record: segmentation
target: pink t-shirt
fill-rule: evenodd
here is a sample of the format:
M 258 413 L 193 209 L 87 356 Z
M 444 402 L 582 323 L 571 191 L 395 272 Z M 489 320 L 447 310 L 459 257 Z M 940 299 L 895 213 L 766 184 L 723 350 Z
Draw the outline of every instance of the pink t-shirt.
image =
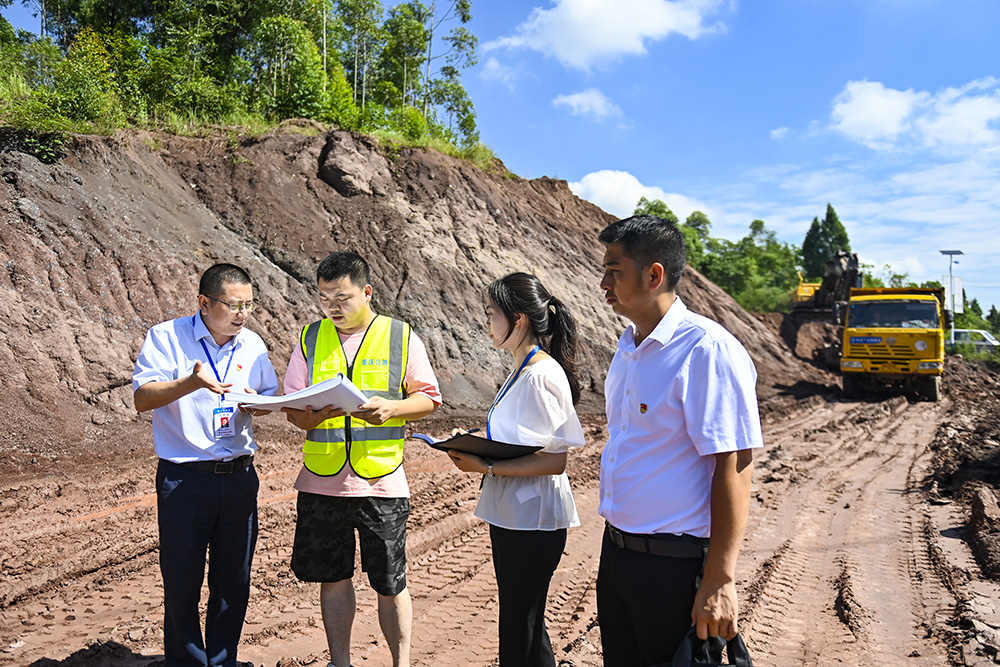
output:
M 358 476 L 348 463 L 338 474 L 331 476 L 319 476 L 302 467 L 293 487 L 299 491 L 330 496 L 357 497 L 381 497 L 404 498 L 409 497 L 408 483 L 402 466 L 392 473 L 383 477 L 371 480 Z M 424 345 L 417 335 L 411 331 L 404 380 L 404 390 L 408 396 L 422 393 L 438 405 L 442 403 L 440 391 Z M 308 382 L 306 362 L 301 346 L 297 344 L 289 361 L 284 382 L 284 393 L 288 394 L 305 388 Z M 340 336 L 345 355 L 352 363 L 363 340 L 365 330 L 348 336 Z

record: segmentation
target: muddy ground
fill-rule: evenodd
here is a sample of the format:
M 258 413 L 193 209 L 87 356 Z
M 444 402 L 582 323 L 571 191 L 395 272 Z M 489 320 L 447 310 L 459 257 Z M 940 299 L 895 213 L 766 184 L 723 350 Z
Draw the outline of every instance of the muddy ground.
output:
M 835 386 L 807 397 L 778 396 L 763 403 L 766 447 L 757 457 L 751 517 L 739 567 L 742 631 L 758 665 L 981 665 L 997 663 L 1000 585 L 987 575 L 995 565 L 998 530 L 995 493 L 1000 476 L 997 455 L 999 377 L 992 371 L 956 360 L 949 364 L 945 401 L 935 404 L 900 396 L 859 401 L 842 400 Z M 113 445 L 81 462 L 70 456 L 38 475 L 6 475 L 0 482 L 2 581 L 0 588 L 0 665 L 151 666 L 161 661 L 161 590 L 158 577 L 153 483 L 154 459 L 146 442 L 139 440 L 133 458 L 123 461 Z M 410 589 L 414 600 L 413 664 L 449 666 L 495 664 L 497 603 L 486 526 L 472 516 L 478 480 L 456 471 L 441 453 L 409 440 L 405 463 L 413 494 L 408 548 Z M 293 479 L 298 467 L 298 436 L 275 415 L 260 419 L 261 530 L 253 574 L 253 593 L 240 657 L 259 666 L 326 665 L 316 585 L 297 583 L 288 566 L 294 523 Z M 584 525 L 572 531 L 550 591 L 548 622 L 561 666 L 601 665 L 594 588 L 602 524 L 596 512 L 599 459 L 604 433 L 602 419 L 587 417 L 588 445 L 571 457 L 570 475 Z M 389 654 L 378 629 L 373 596 L 359 576 L 359 606 L 353 641 L 354 665 L 389 666 Z M 453 417 L 420 426 L 439 433 L 476 419 Z M 968 508 L 986 494 L 994 503 L 975 519 Z

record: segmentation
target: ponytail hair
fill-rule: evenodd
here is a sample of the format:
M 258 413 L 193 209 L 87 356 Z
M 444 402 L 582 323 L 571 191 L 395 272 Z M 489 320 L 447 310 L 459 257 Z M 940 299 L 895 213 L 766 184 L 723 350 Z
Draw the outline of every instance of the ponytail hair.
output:
M 581 392 L 576 357 L 578 334 L 575 320 L 564 304 L 548 292 L 536 276 L 521 272 L 509 274 L 494 281 L 488 288 L 489 298 L 503 313 L 512 326 L 517 314 L 524 314 L 528 319 L 532 331 L 542 348 L 561 365 L 568 380 L 574 405 L 579 401 Z

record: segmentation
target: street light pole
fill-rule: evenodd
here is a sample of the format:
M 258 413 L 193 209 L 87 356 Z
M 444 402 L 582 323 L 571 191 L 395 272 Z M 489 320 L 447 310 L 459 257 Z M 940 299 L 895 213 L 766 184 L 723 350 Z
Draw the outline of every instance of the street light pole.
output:
M 939 253 L 949 256 L 949 291 L 951 304 L 951 311 L 954 318 L 955 312 L 955 286 L 952 267 L 954 262 L 954 257 L 958 255 L 964 255 L 964 252 L 960 250 L 940 250 Z M 950 344 L 954 346 L 954 326 L 952 326 L 950 330 Z

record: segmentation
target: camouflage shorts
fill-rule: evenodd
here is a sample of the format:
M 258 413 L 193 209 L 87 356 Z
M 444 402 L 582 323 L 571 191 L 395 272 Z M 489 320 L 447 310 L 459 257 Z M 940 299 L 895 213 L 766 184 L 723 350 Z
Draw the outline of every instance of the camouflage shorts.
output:
M 360 539 L 362 570 L 367 573 L 372 588 L 381 595 L 392 596 L 399 594 L 406 586 L 405 568 L 406 523 L 409 513 L 409 500 L 405 498 L 353 497 L 337 497 L 299 492 L 297 502 L 297 518 L 291 563 L 291 568 L 298 579 L 311 582 L 334 582 L 351 578 L 354 573 L 355 551 L 355 528 Z

